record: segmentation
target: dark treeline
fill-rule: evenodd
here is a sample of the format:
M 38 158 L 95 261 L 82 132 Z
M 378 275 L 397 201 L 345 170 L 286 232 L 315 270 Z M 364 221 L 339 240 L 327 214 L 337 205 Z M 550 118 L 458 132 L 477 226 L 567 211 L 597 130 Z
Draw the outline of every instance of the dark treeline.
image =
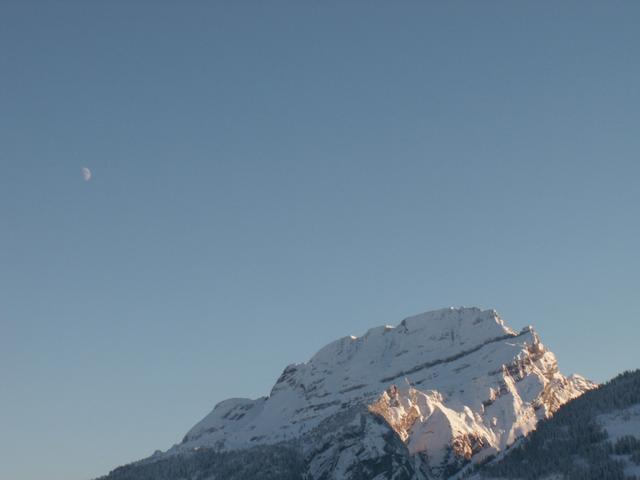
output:
M 192 453 L 172 456 L 160 460 L 135 463 L 117 468 L 108 475 L 97 480 L 199 480 L 204 479 L 237 480 L 257 479 L 270 480 L 302 480 L 304 469 L 304 464 L 302 456 L 296 448 L 288 446 L 259 446 L 245 450 L 226 452 L 216 452 L 212 450 L 202 449 Z
M 609 441 L 606 431 L 597 423 L 597 416 L 623 409 L 640 403 L 640 370 L 625 372 L 595 390 L 589 392 L 563 406 L 552 418 L 540 422 L 535 430 L 517 446 L 512 448 L 501 460 L 487 463 L 476 470 L 490 477 L 515 478 L 530 480 L 542 478 L 554 474 L 562 474 L 566 479 L 595 480 L 607 479 L 620 480 L 632 478 L 624 475 L 624 462 L 613 455 L 629 455 L 631 460 L 640 466 L 640 441 L 634 437 L 623 437 L 613 444 Z

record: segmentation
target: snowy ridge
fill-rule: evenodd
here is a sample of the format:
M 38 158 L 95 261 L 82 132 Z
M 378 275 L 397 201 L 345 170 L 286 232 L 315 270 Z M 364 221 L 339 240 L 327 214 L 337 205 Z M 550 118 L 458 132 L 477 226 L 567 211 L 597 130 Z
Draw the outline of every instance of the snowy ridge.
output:
M 257 399 L 232 399 L 221 402 L 187 433 L 182 444 L 174 446 L 165 456 L 205 447 L 222 451 L 303 439 L 308 452 L 315 448 L 307 439 L 316 437 L 323 426 L 353 410 L 352 423 L 361 425 L 360 430 L 372 458 L 385 450 L 380 431 L 392 431 L 427 475 L 436 477 L 456 466 L 495 453 L 535 428 L 537 421 L 550 415 L 563 404 L 595 386 L 580 376 L 565 377 L 559 372 L 554 354 L 547 350 L 531 326 L 517 333 L 506 326 L 495 310 L 481 310 L 477 308 L 447 308 L 407 318 L 396 327 L 384 326 L 373 328 L 360 337 L 348 336 L 326 345 L 307 362 L 286 367 L 268 396 Z M 316 461 L 322 468 L 342 462 L 343 474 L 356 459 L 355 453 L 347 455 L 336 451 L 341 461 Z M 366 421 L 367 412 L 383 420 L 380 427 Z M 334 478 L 312 468 L 311 478 Z M 357 449 L 351 444 L 346 450 Z

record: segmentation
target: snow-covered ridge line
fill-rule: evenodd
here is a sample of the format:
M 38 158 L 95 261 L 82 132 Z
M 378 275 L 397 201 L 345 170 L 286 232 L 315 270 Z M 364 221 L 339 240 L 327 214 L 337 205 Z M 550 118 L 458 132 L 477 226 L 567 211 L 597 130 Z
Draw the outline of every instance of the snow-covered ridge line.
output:
M 361 451 L 366 451 L 370 459 L 385 455 L 392 435 L 395 448 L 406 451 L 427 478 L 438 478 L 441 473 L 471 460 L 494 454 L 535 428 L 537 421 L 550 415 L 564 403 L 595 385 L 579 377 L 566 377 L 559 372 L 554 354 L 547 350 L 532 327 L 526 327 L 518 333 L 507 326 L 495 310 L 472 308 L 446 308 L 406 318 L 397 327 L 383 326 L 370 329 L 361 337 L 347 336 L 325 345 L 307 362 L 286 366 L 268 396 L 257 399 L 232 399 L 221 402 L 188 432 L 182 444 L 174 446 L 165 456 L 205 448 L 228 451 L 292 441 L 302 444 L 312 466 L 309 478 L 343 478 L 350 465 L 362 465 Z M 333 476 L 326 476 L 326 469 L 337 468 L 341 465 Z M 336 445 L 349 452 L 348 460 Z M 328 451 L 321 446 L 334 445 Z M 404 377 L 406 381 L 393 384 Z

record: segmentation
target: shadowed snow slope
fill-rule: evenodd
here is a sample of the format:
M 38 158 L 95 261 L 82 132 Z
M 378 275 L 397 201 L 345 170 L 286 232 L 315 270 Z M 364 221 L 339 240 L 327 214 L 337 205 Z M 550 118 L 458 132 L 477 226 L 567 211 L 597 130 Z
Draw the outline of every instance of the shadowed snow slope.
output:
M 384 326 L 371 329 L 361 337 L 348 336 L 327 345 L 307 362 L 287 366 L 268 396 L 257 399 L 232 399 L 221 402 L 186 434 L 183 442 L 166 452 L 163 456 L 183 453 L 203 448 L 225 451 L 295 441 L 301 443 L 310 464 L 318 446 L 308 439 L 318 438 L 318 432 L 334 418 L 348 417 L 353 423 L 364 422 L 362 415 L 372 415 L 382 420 L 382 427 L 361 427 L 362 435 L 373 436 L 384 429 L 394 432 L 424 477 L 441 477 L 465 463 L 496 452 L 533 429 L 539 419 L 547 417 L 567 401 L 594 387 L 592 383 L 579 376 L 565 377 L 558 370 L 554 354 L 546 349 L 532 328 L 528 327 L 517 333 L 507 327 L 496 311 L 473 308 L 449 308 L 426 313 L 405 319 L 396 327 Z M 310 478 L 336 478 L 349 470 L 349 462 L 356 462 L 358 458 L 342 453 L 340 459 L 334 459 L 331 474 L 311 468 Z M 362 438 L 374 457 L 385 450 L 380 438 Z M 334 469 L 340 461 L 344 464 L 339 471 Z

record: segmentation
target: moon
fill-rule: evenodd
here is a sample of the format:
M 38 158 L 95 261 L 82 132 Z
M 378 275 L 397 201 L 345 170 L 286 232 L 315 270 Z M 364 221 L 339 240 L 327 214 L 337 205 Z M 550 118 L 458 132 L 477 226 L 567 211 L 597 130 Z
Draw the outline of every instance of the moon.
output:
M 90 169 L 86 167 L 82 167 L 81 170 L 82 176 L 85 182 L 88 182 L 92 177 L 92 173 Z

